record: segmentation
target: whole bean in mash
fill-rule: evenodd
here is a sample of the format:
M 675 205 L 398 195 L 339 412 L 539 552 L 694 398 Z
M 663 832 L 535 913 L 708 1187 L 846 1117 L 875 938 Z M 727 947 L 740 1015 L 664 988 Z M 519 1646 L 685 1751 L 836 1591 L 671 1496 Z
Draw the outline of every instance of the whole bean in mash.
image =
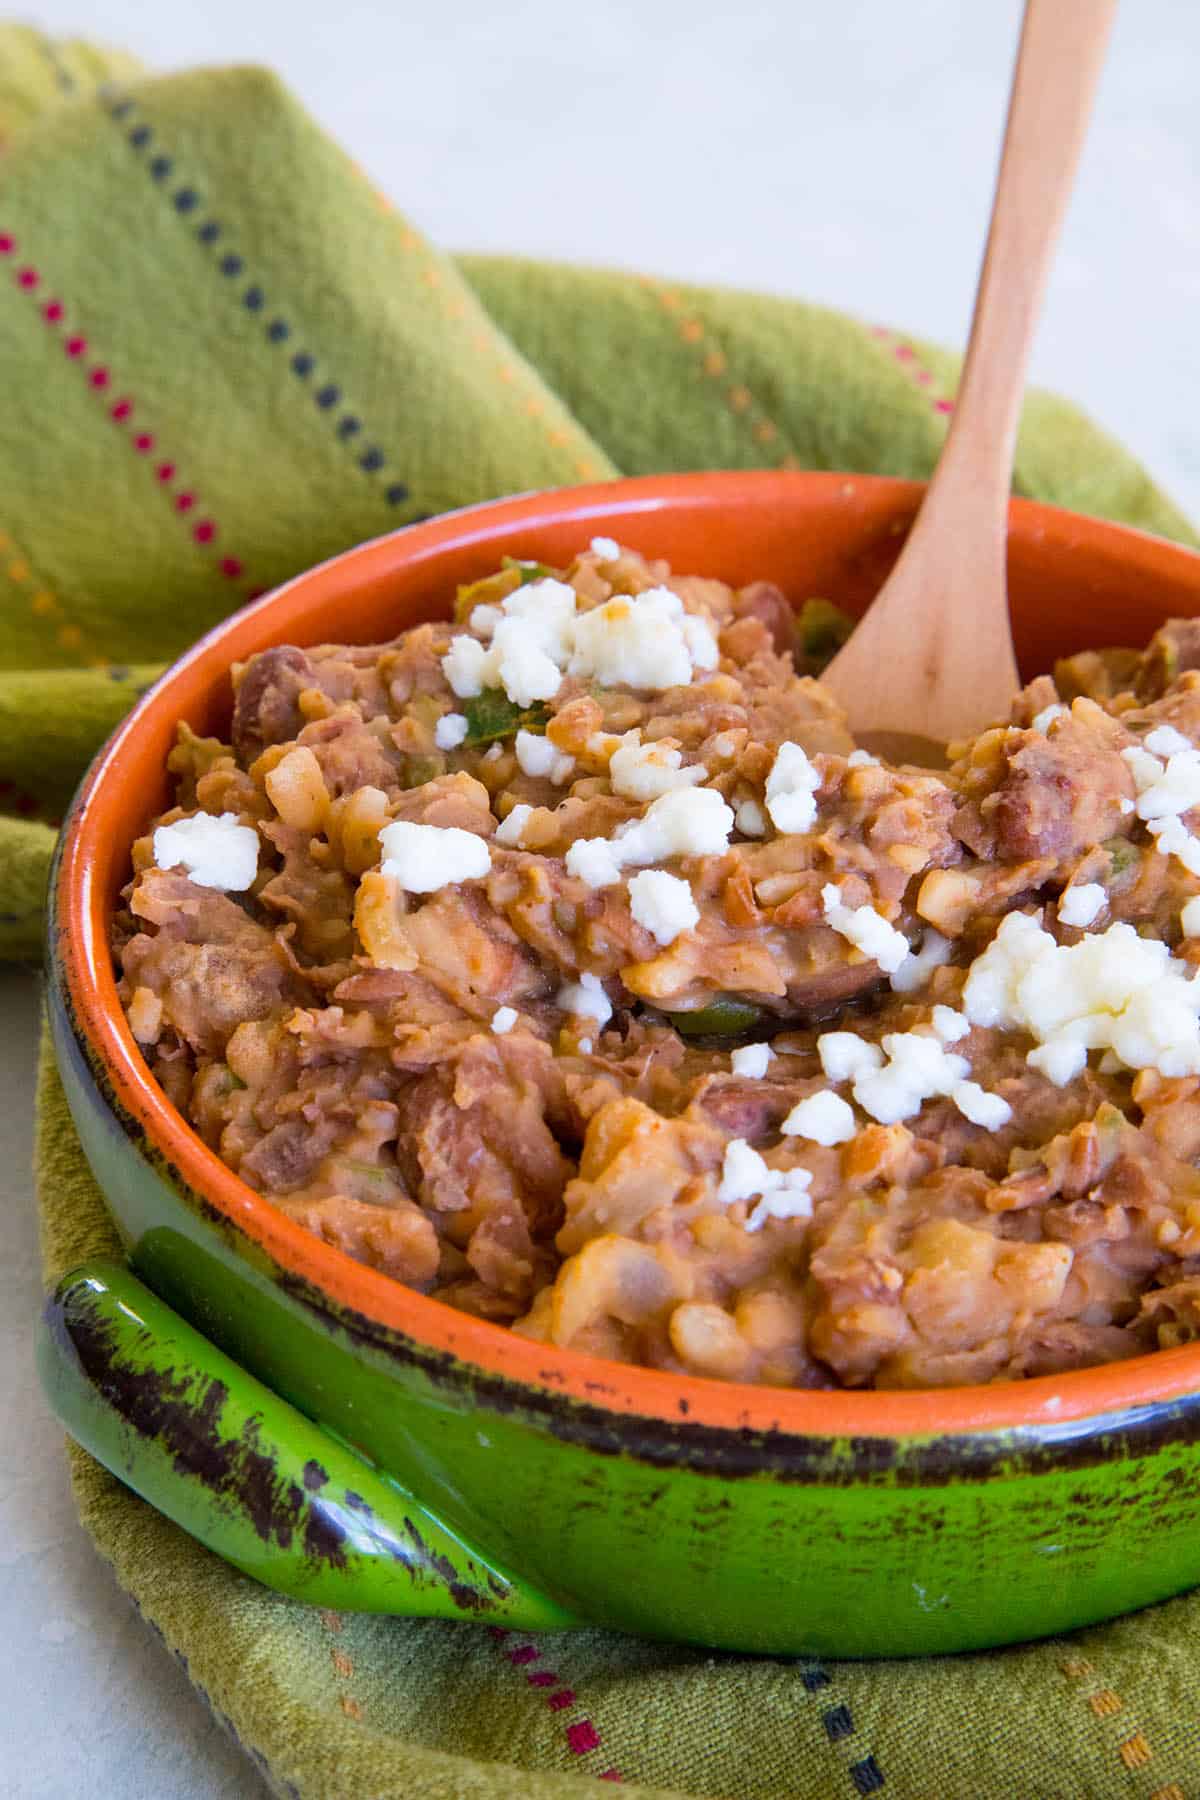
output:
M 1018 1378 L 1117 1359 L 1192 1338 L 1200 1321 L 1200 737 L 1200 624 L 1169 623 L 1143 652 L 1101 650 L 1071 659 L 1015 696 L 1010 719 L 955 747 L 946 774 L 885 765 L 858 751 L 816 674 L 849 626 L 826 602 L 687 576 L 598 538 L 563 571 L 515 560 L 457 595 L 453 623 L 420 625 L 379 647 L 276 647 L 236 668 L 230 743 L 182 731 L 169 760 L 177 802 L 138 843 L 114 938 L 122 1001 L 151 1068 L 177 1107 L 240 1177 L 329 1244 L 413 1287 L 535 1339 L 654 1367 L 781 1386 L 924 1386 Z

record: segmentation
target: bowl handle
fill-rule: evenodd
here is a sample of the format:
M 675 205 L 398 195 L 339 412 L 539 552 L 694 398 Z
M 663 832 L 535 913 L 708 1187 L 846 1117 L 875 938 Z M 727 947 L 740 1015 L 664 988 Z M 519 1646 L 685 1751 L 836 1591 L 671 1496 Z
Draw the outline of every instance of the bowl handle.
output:
M 395 1482 L 312 1422 L 220 1352 L 119 1264 L 96 1261 L 66 1275 L 46 1303 L 38 1343 L 39 1372 L 52 1407 L 72 1437 L 137 1493 L 227 1562 L 279 1592 L 329 1608 L 492 1623 L 529 1631 L 569 1627 L 583 1622 L 482 1557 Z

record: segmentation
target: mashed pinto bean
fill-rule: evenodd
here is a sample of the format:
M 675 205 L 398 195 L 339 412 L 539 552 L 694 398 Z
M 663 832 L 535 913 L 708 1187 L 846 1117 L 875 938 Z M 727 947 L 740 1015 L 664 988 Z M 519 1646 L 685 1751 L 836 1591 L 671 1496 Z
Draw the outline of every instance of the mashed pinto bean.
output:
M 1146 649 L 1076 656 L 1016 696 L 1010 720 L 959 746 L 945 775 L 887 766 L 856 752 L 836 703 L 808 673 L 816 653 L 779 590 L 686 577 L 599 540 L 562 572 L 515 563 L 459 594 L 453 623 L 419 625 L 380 647 L 272 648 L 235 669 L 230 743 L 182 731 L 170 761 L 177 802 L 139 842 L 113 941 L 123 1003 L 150 1066 L 177 1107 L 230 1168 L 311 1232 L 390 1277 L 538 1340 L 658 1368 L 781 1386 L 934 1386 L 1041 1375 L 1176 1344 L 1200 1334 L 1200 996 L 1200 839 L 1200 625 L 1167 625 Z M 221 854 L 235 832 L 259 851 L 252 881 Z

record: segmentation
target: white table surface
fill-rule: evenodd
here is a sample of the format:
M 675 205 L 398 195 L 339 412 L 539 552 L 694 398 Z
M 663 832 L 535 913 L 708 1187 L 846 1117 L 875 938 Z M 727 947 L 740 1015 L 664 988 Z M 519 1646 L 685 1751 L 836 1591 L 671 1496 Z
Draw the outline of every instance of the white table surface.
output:
M 420 226 L 446 246 L 517 250 L 803 295 L 954 343 L 965 336 L 1019 11 L 1017 0 L 851 0 L 790 8 L 765 0 L 710 12 L 681 0 L 601 0 L 582 10 L 555 0 L 460 0 L 450 7 L 343 0 L 335 7 L 227 0 L 151 8 L 132 0 L 33 0 L 32 17 L 47 30 L 106 37 L 162 69 L 233 60 L 271 62 Z M 0 1796 L 153 1795 L 158 1800 L 203 1800 L 258 1792 L 255 1779 L 99 1564 L 73 1516 L 58 1431 L 37 1393 L 29 1338 L 39 1299 L 35 1224 L 28 1172 L 36 998 L 32 975 L 0 973 L 0 1319 L 6 1376 L 0 1391 L 0 1616 L 10 1650 L 0 1722 Z M 1176 500 L 1200 519 L 1200 13 L 1192 0 L 1125 0 L 1034 358 L 1034 379 L 1061 388 L 1134 449 Z

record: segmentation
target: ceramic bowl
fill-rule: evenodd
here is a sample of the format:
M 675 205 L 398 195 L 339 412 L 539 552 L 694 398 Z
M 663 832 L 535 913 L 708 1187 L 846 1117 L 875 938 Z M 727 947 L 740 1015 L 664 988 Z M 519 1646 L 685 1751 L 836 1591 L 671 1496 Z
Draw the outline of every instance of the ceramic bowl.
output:
M 940 1392 L 791 1392 L 679 1377 L 541 1346 L 415 1293 L 320 1242 L 239 1181 L 199 1140 L 151 1078 L 119 1007 L 108 945 L 110 911 L 129 870 L 129 845 L 166 801 L 165 759 L 180 718 L 204 734 L 227 726 L 230 663 L 277 642 L 377 641 L 448 609 L 456 584 L 486 575 L 505 552 L 561 564 L 597 533 L 735 584 L 767 576 L 798 599 L 817 593 L 861 612 L 889 569 L 921 495 L 913 483 L 833 474 L 753 473 L 644 479 L 522 497 L 440 518 L 346 552 L 234 616 L 198 644 L 142 699 L 91 768 L 67 822 L 53 883 L 50 1006 L 59 1063 L 83 1146 L 127 1247 L 128 1266 L 87 1266 L 64 1281 L 48 1304 L 40 1354 L 48 1393 L 69 1430 L 128 1483 L 222 1556 L 274 1588 L 327 1606 L 487 1620 L 528 1629 L 592 1623 L 645 1635 L 758 1652 L 868 1656 L 965 1650 L 1049 1634 L 1125 1611 L 1200 1583 L 1200 1344 L 1054 1378 Z M 1167 615 L 1200 612 L 1200 556 L 1131 531 L 1018 500 L 1011 511 L 1010 578 L 1017 650 L 1026 675 L 1081 647 L 1145 640 Z

